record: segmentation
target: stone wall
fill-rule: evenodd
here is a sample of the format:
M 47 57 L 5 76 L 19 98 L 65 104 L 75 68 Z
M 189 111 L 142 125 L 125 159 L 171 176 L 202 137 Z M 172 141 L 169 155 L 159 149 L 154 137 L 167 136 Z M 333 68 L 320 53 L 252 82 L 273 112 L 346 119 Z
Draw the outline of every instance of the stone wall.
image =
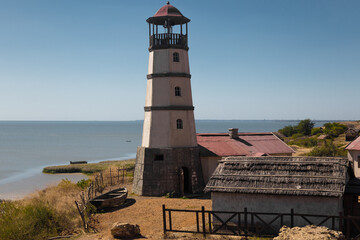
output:
M 203 192 L 204 184 L 201 165 L 199 157 L 199 147 L 177 148 L 154 148 L 138 147 L 137 152 L 136 163 L 134 175 L 133 190 L 134 194 L 149 196 L 161 196 L 167 193 L 173 193 L 181 194 L 183 185 L 181 172 L 183 168 L 187 170 L 188 178 L 184 180 L 189 184 L 189 190 L 193 193 L 198 193 Z

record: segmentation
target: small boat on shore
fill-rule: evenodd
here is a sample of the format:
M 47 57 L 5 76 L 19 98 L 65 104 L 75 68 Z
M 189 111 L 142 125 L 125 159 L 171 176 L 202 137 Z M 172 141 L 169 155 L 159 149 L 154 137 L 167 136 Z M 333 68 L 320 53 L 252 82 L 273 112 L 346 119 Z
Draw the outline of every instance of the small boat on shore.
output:
M 70 164 L 87 164 L 87 161 L 70 161 Z
M 126 201 L 128 193 L 128 190 L 125 188 L 119 188 L 114 190 L 113 190 L 106 193 L 98 196 L 90 200 L 90 203 L 95 206 L 98 210 L 100 209 L 116 207 L 121 205 Z

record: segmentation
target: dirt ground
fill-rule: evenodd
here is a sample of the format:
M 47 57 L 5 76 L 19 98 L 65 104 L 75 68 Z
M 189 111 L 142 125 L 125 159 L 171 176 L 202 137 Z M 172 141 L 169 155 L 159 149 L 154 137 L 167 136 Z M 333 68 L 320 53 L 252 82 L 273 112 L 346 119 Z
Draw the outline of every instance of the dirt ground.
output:
M 77 240 L 88 240 L 93 239 L 110 240 L 114 239 L 110 233 L 110 229 L 115 222 L 119 222 L 137 224 L 140 226 L 142 237 L 141 239 L 163 239 L 163 230 L 162 205 L 165 204 L 166 208 L 196 210 L 200 210 L 203 205 L 206 210 L 211 210 L 211 199 L 186 199 L 176 198 L 154 197 L 146 197 L 129 194 L 128 198 L 132 201 L 133 204 L 127 207 L 111 212 L 97 214 L 98 223 L 97 228 L 100 232 L 95 234 L 89 234 L 80 236 Z M 196 218 L 194 213 L 172 213 L 173 222 L 172 223 L 174 229 L 189 228 L 196 226 Z M 129 189 L 129 193 L 133 192 L 131 184 L 125 186 Z

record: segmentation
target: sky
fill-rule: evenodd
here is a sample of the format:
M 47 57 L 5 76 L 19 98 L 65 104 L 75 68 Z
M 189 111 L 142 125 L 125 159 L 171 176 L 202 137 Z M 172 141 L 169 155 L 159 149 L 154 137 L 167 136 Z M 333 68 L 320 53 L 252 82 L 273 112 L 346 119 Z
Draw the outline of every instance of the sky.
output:
M 174 0 L 169 2 L 180 10 L 183 15 L 191 19 L 189 26 L 189 55 L 195 119 L 271 119 L 294 120 L 309 118 L 315 120 L 360 120 L 359 92 L 360 88 L 360 1 L 308 0 L 228 0 L 224 1 L 206 0 Z M 144 112 L 148 62 L 148 26 L 145 20 L 165 5 L 167 1 L 150 0 L 0 0 L 0 120 L 54 120 L 77 121 L 88 120 L 103 121 L 143 120 Z

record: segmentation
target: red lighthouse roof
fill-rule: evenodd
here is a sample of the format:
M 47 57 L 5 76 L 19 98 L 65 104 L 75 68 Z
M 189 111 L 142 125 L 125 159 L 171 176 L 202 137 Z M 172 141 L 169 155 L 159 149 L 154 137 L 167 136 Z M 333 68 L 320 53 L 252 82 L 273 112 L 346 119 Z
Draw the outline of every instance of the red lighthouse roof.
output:
M 147 22 L 152 23 L 158 25 L 163 25 L 165 21 L 165 20 L 170 21 L 171 25 L 183 24 L 188 22 L 191 20 L 182 15 L 180 11 L 168 2 L 167 3 L 167 4 L 162 7 L 156 12 L 154 16 L 147 19 Z

